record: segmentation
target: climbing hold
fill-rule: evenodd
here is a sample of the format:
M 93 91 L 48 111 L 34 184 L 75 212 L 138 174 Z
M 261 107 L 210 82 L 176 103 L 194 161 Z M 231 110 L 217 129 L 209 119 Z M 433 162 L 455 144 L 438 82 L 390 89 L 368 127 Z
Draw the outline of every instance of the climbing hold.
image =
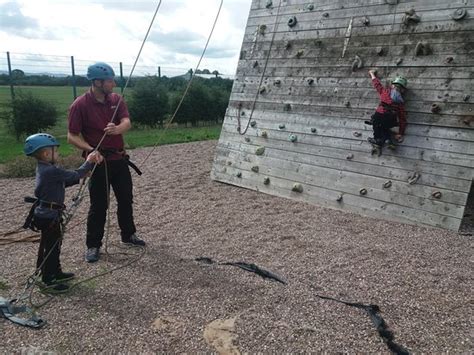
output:
M 273 0 L 267 0 L 266 4 L 266 8 L 271 8 L 273 4 L 272 1 Z
M 320 47 L 322 45 L 322 41 L 318 39 L 314 41 L 314 45 L 318 47 Z
M 411 185 L 415 184 L 419 179 L 421 176 L 418 172 L 414 172 L 410 174 L 409 173 L 408 179 L 408 183 Z
M 370 20 L 366 15 L 361 21 L 363 25 L 368 26 L 370 25 Z
M 259 25 L 258 30 L 258 32 L 262 35 L 264 35 L 267 28 L 267 26 L 263 24 L 264 25 Z
M 266 92 L 266 86 L 261 86 L 259 90 L 259 93 L 262 94 Z
M 333 92 L 336 93 L 338 92 L 338 88 L 334 88 Z
M 301 193 L 303 192 L 303 188 L 302 184 L 299 183 L 295 183 L 292 188 L 292 191 L 296 192 Z
M 384 188 L 390 188 L 392 185 L 392 181 L 388 180 L 389 181 L 386 181 L 383 185 Z
M 326 12 L 322 14 L 323 17 L 328 18 L 329 17 L 329 13 L 327 12 Z
M 230 162 L 229 160 L 227 163 L 228 166 L 231 166 L 232 164 L 231 160 Z
M 241 116 L 245 116 L 245 111 L 241 111 Z
M 242 173 L 241 172 L 237 172 L 236 177 L 241 178 L 242 177 Z
M 448 64 L 452 63 L 454 61 L 454 57 L 450 56 L 445 59 L 445 63 Z
M 275 79 L 273 83 L 275 86 L 279 86 L 281 84 L 281 80 L 279 79 Z
M 310 11 L 314 10 L 314 4 L 311 3 L 306 6 L 306 10 Z
M 264 146 L 260 146 L 256 148 L 255 153 L 255 154 L 259 156 L 264 154 L 265 148 Z
M 279 124 L 279 129 L 284 129 L 285 128 L 285 124 Z
M 347 155 L 346 158 L 348 160 L 352 160 L 354 157 L 355 156 L 351 153 Z
M 430 54 L 431 52 L 431 50 L 429 44 L 422 42 L 418 42 L 415 48 L 415 56 L 425 56 Z
M 439 113 L 441 111 L 441 107 L 438 104 L 434 103 L 431 106 L 431 112 L 434 113 Z
M 465 102 L 469 101 L 470 99 L 470 95 L 464 95 L 463 100 Z
M 294 134 L 290 134 L 288 138 L 291 142 L 296 142 L 297 140 L 297 136 Z
M 363 134 L 357 131 L 356 131 L 352 133 L 354 134 L 353 135 L 356 137 L 361 137 L 362 135 Z
M 350 107 L 351 106 L 350 101 L 345 101 L 344 104 L 345 107 Z
M 253 66 L 253 68 L 255 68 L 259 65 L 258 61 L 254 61 Z
M 298 58 L 301 58 L 303 56 L 304 52 L 304 50 L 298 50 L 296 54 L 297 59 Z
M 403 17 L 402 22 L 407 26 L 411 23 L 416 23 L 420 22 L 421 18 L 416 14 L 414 9 L 413 8 L 405 12 L 405 16 Z
M 312 85 L 314 83 L 314 79 L 312 78 L 308 78 L 307 81 L 308 85 Z
M 398 58 L 396 62 L 396 64 L 397 66 L 401 64 L 403 62 L 403 58 Z
M 250 126 L 252 127 L 255 127 L 257 123 L 255 120 L 253 120 L 250 122 Z
M 386 0 L 387 4 L 394 5 L 398 4 L 398 0 Z
M 294 27 L 297 23 L 297 21 L 296 16 L 293 16 L 289 18 L 288 21 L 288 26 L 290 27 Z
M 240 54 L 239 59 L 241 60 L 245 59 L 246 53 L 246 51 L 241 51 Z
M 263 182 L 265 185 L 271 184 L 270 183 L 270 178 L 268 177 L 264 177 Z
M 352 71 L 354 71 L 363 67 L 363 62 L 360 56 L 356 55 L 351 67 L 352 69 Z
M 359 190 L 359 194 L 362 195 L 366 195 L 367 193 L 367 189 L 366 188 L 362 188 Z
M 383 56 L 384 52 L 384 48 L 381 46 L 379 46 L 375 48 L 375 51 L 378 56 Z
M 440 199 L 442 197 L 442 193 L 439 191 L 434 191 L 432 194 L 433 197 L 437 199 Z
M 259 171 L 259 167 L 257 166 L 252 166 L 251 169 L 253 172 L 258 173 Z
M 292 45 L 290 41 L 286 41 L 285 44 L 285 49 L 288 50 L 292 47 Z
M 265 138 L 269 137 L 268 136 L 267 130 L 266 132 L 265 130 L 261 132 L 261 137 Z
M 336 199 L 337 202 L 342 202 L 343 198 L 343 195 L 341 194 L 339 194 Z
M 250 138 L 249 137 L 245 137 L 245 140 L 246 142 L 250 142 Z
M 453 19 L 457 21 L 463 19 L 467 14 L 467 10 L 464 8 L 459 8 L 455 10 L 451 16 L 452 18 Z
M 286 111 L 290 111 L 291 109 L 291 104 L 288 103 L 284 105 L 284 110 Z
M 311 127 L 311 132 L 313 133 L 317 133 L 317 129 L 313 127 L 312 129 Z

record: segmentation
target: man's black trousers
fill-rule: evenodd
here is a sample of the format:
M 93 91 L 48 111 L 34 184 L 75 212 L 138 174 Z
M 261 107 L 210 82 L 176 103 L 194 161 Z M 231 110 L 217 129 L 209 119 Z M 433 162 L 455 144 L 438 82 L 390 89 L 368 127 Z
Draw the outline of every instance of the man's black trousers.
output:
M 107 192 L 111 186 L 117 201 L 117 213 L 118 221 L 121 232 L 122 241 L 128 240 L 136 231 L 133 217 L 133 213 L 132 202 L 133 204 L 132 180 L 128 165 L 125 159 L 107 161 L 97 166 L 89 182 L 90 202 L 90 206 L 87 223 L 87 238 L 86 243 L 88 248 L 95 247 L 101 247 L 104 234 L 104 228 L 106 220 L 107 206 Z M 109 186 L 106 185 L 106 173 L 105 164 L 107 164 L 107 173 Z

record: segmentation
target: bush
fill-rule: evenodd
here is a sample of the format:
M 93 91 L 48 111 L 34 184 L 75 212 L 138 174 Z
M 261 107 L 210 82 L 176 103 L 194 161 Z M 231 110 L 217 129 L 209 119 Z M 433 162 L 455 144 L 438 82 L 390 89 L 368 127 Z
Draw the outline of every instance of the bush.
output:
M 35 96 L 29 92 L 18 92 L 14 100 L 10 103 L 6 104 L 7 110 L 2 114 L 2 118 L 6 120 L 7 125 L 11 132 L 15 134 L 17 141 L 24 135 L 29 135 L 43 131 L 55 125 L 58 117 L 58 111 L 55 105 L 50 102 Z
M 131 100 L 129 104 L 130 114 L 134 123 L 135 122 L 150 127 L 154 127 L 158 125 L 163 126 L 163 122 L 169 110 L 169 99 L 167 91 L 160 83 L 158 78 L 149 77 L 141 80 L 137 83 L 132 93 Z
M 213 99 L 210 93 L 210 90 L 199 81 L 195 80 L 192 84 L 182 104 L 175 117 L 175 122 L 180 123 L 186 123 L 191 122 L 192 126 L 197 126 L 197 121 L 207 121 L 211 120 L 212 113 L 216 104 Z M 175 111 L 183 95 L 182 93 L 175 96 L 172 103 L 172 112 Z

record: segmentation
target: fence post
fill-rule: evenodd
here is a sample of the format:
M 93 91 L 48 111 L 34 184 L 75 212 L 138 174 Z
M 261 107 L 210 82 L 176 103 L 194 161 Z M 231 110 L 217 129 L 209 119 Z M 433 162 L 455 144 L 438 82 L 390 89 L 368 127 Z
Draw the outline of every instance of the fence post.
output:
M 7 51 L 7 59 L 9 76 L 10 86 L 11 97 L 12 101 L 14 100 L 15 96 L 13 80 L 11 65 L 10 54 L 11 53 Z
M 123 93 L 124 89 L 124 83 L 123 70 L 123 66 L 122 62 L 118 63 L 120 64 L 120 81 L 121 93 Z
M 71 56 L 71 63 L 72 75 L 72 79 L 73 93 L 74 101 L 77 97 L 77 93 L 76 82 L 75 71 L 74 56 Z
M 161 66 L 158 66 L 158 77 L 161 78 Z

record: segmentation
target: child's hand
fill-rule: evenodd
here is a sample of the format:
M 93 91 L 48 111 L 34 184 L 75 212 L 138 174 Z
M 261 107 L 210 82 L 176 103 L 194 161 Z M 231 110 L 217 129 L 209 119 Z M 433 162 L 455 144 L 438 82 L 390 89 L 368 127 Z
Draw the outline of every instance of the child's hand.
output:
M 99 151 L 94 151 L 88 155 L 86 159 L 86 161 L 91 162 L 89 163 L 93 163 L 100 164 L 103 160 L 103 158 Z
M 395 140 L 399 143 L 403 142 L 403 136 L 399 134 L 395 134 L 394 136 Z
M 369 74 L 372 79 L 376 78 L 376 76 L 377 70 L 372 69 L 368 71 Z

